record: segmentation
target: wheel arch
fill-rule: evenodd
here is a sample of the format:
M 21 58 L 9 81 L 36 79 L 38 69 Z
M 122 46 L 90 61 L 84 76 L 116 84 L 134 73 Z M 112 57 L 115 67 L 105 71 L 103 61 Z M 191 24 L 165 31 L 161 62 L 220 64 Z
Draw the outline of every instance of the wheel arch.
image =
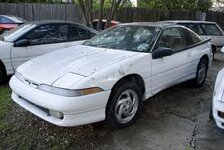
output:
M 140 88 L 142 92 L 143 95 L 145 92 L 145 83 L 143 79 L 140 75 L 136 74 L 130 74 L 128 75 L 127 75 L 123 77 L 116 82 L 112 88 L 112 90 L 118 86 L 120 82 L 121 84 L 122 81 L 126 81 L 133 82 L 137 83 L 137 84 Z
M 209 58 L 207 54 L 206 54 L 202 56 L 200 60 L 200 62 L 203 58 L 204 59 L 206 60 L 208 64 L 207 65 L 209 65 L 210 61 L 209 63 Z M 209 66 L 207 66 L 207 67 L 208 67 Z
M 111 89 L 111 93 L 109 97 L 110 100 L 112 95 L 113 95 L 113 91 L 115 91 L 115 90 L 122 82 L 126 81 L 130 82 L 134 82 L 137 83 L 137 84 L 140 88 L 143 95 L 145 92 L 145 83 L 142 77 L 143 76 L 141 76 L 137 74 L 130 74 L 128 75 L 127 75 L 121 78 L 115 83 Z

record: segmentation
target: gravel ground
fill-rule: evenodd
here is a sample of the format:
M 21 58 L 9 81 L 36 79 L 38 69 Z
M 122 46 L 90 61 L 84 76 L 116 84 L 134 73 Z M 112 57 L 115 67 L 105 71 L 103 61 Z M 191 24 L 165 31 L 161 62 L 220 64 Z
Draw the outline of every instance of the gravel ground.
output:
M 86 149 L 102 149 L 115 150 L 138 149 L 143 150 L 147 149 L 154 150 L 185 150 L 198 149 L 203 150 L 212 149 L 216 150 L 223 149 L 224 134 L 215 128 L 214 124 L 209 121 L 208 113 L 211 101 L 216 76 L 218 72 L 224 65 L 224 54 L 218 53 L 214 62 L 208 73 L 208 77 L 203 87 L 199 88 L 193 88 L 187 83 L 181 84 L 161 92 L 144 103 L 144 109 L 140 117 L 134 125 L 128 128 L 120 130 L 112 130 L 106 127 L 103 122 L 83 126 L 67 128 L 58 127 L 47 123 L 21 108 L 10 100 L 10 91 L 8 85 L 3 85 L 0 89 L 0 101 L 7 101 L 7 103 L 0 103 L 1 107 L 0 108 L 6 112 L 0 114 L 0 149 Z

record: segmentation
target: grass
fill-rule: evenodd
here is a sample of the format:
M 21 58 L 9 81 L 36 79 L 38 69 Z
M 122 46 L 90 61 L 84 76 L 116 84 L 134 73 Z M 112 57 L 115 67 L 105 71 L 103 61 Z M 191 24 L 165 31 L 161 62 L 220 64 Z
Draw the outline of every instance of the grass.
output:
M 0 119 L 3 119 L 5 115 L 6 116 L 10 111 L 10 108 L 12 104 L 11 97 L 11 91 L 8 85 L 4 85 L 0 86 Z
M 104 136 L 106 134 L 106 130 L 102 130 L 101 124 L 97 131 L 93 130 L 93 125 L 88 125 L 79 127 L 65 128 L 58 127 L 40 119 L 31 113 L 27 111 L 15 103 L 11 99 L 11 91 L 9 86 L 6 84 L 0 86 L 0 145 L 0 149 L 50 149 L 54 150 L 58 149 L 60 150 L 64 149 L 68 149 L 72 147 L 76 149 L 93 149 L 94 145 L 99 145 L 99 140 L 96 139 L 96 134 L 100 139 L 100 135 Z M 107 138 L 102 138 L 107 141 Z

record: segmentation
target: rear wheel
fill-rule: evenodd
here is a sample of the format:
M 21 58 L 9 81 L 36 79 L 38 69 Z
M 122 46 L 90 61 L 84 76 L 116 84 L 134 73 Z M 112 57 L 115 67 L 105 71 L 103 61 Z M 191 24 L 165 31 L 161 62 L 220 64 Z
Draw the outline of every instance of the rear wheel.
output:
M 136 83 L 128 82 L 123 82 L 116 86 L 113 90 L 106 108 L 106 121 L 111 127 L 116 128 L 124 128 L 129 126 L 133 124 L 136 120 L 140 112 L 141 107 L 142 103 L 142 93 L 140 89 Z
M 208 61 L 204 58 L 202 58 L 199 63 L 197 67 L 197 71 L 195 79 L 193 81 L 193 85 L 194 83 L 195 87 L 199 87 L 203 85 L 205 81 L 207 75 L 208 65 Z

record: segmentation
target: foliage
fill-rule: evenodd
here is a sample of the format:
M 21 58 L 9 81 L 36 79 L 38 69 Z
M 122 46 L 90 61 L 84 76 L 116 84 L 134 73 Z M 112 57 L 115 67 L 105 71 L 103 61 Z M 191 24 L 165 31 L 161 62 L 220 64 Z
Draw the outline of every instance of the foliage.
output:
M 11 3 L 62 3 L 62 0 L 0 0 L 0 2 Z
M 138 3 L 138 7 L 146 8 L 157 9 L 175 10 L 196 10 L 207 11 L 212 5 L 212 0 L 139 0 Z
M 9 87 L 5 85 L 1 85 L 0 88 L 0 119 L 4 117 L 6 115 L 7 115 L 8 110 L 11 105 L 12 101 L 11 103 L 11 98 L 10 91 Z
M 99 11 L 99 17 L 98 15 L 99 21 L 97 27 L 99 29 L 101 29 L 102 25 L 102 17 L 105 12 L 106 12 L 106 19 L 107 21 L 105 26 L 108 27 L 110 26 L 111 20 L 113 20 L 117 12 L 122 8 L 131 6 L 131 4 L 130 0 L 74 0 L 74 4 L 78 4 L 80 7 L 82 11 L 85 21 L 88 26 L 92 27 L 93 11 L 95 10 Z M 106 9 L 107 11 L 105 11 Z

